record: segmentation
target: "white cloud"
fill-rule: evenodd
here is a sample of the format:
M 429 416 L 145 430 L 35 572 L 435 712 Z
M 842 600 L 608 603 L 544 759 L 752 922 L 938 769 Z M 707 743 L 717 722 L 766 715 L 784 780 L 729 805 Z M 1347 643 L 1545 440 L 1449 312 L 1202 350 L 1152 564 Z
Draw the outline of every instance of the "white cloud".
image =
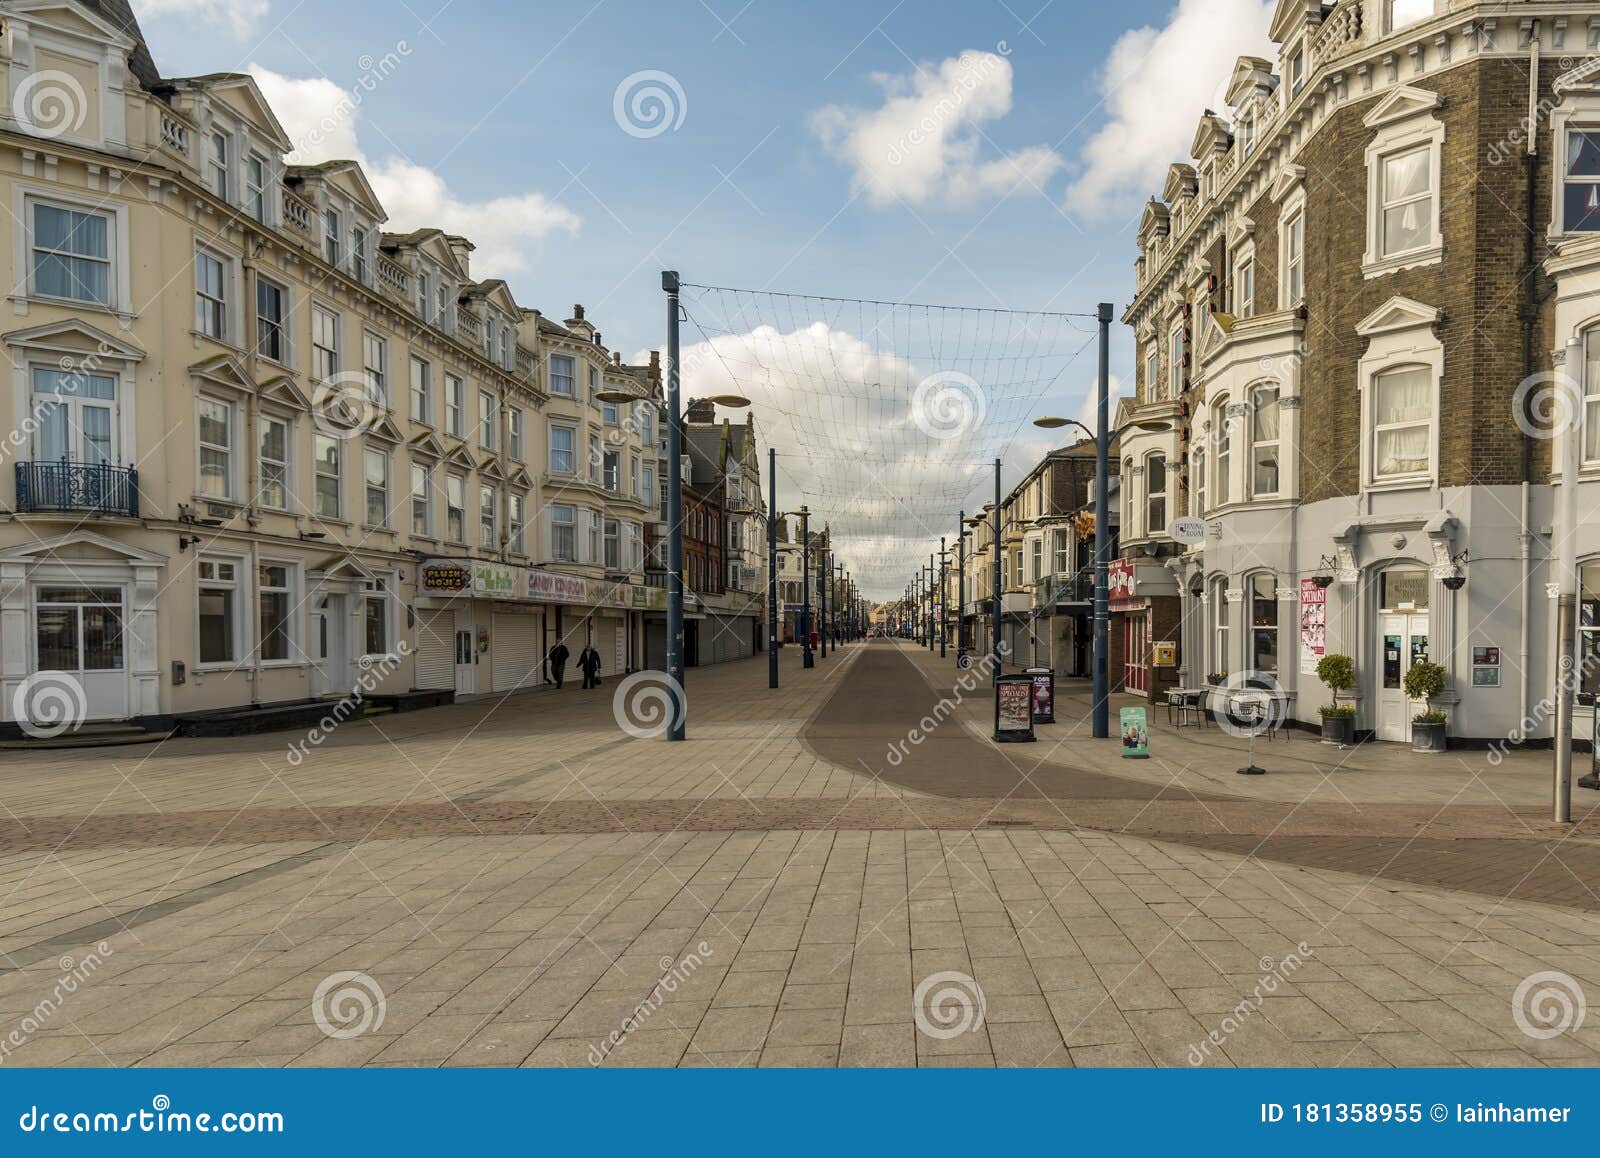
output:
M 1098 387 L 1094 383 L 1084 390 L 1083 400 L 1075 417 L 1091 431 L 1097 430 L 1098 420 Z M 1119 376 L 1109 374 L 1108 389 L 1109 398 L 1108 421 L 1114 426 L 1117 416 L 1118 401 L 1128 392 Z M 1074 441 L 1084 436 L 1074 428 L 1063 432 L 1068 435 L 1068 441 Z
M 242 39 L 254 33 L 270 7 L 269 0 L 133 0 L 134 13 L 142 21 L 157 21 L 166 18 L 196 22 L 204 25 L 225 27 L 236 37 Z
M 1002 197 L 1023 188 L 1040 188 L 1065 162 L 1053 149 L 1039 146 L 1001 154 L 985 137 L 984 124 L 1005 116 L 1012 108 L 1013 69 L 1009 60 L 993 53 L 969 50 L 935 65 L 920 65 L 911 76 L 874 75 L 885 94 L 885 103 L 875 110 L 826 106 L 813 115 L 812 127 L 827 148 L 853 169 L 853 185 L 874 205 L 887 205 L 901 199 L 914 205 L 935 202 L 966 204 L 988 197 Z
M 346 158 L 359 161 L 389 217 L 387 228 L 399 232 L 430 226 L 465 236 L 474 243 L 473 272 L 475 277 L 508 277 L 530 270 L 539 241 L 558 229 L 576 233 L 581 223 L 576 213 L 536 192 L 469 201 L 453 193 L 439 174 L 396 154 L 374 160 L 367 157 L 359 144 L 358 123 L 365 89 L 349 91 L 327 78 L 290 78 L 253 64 L 248 67 L 295 146 L 289 158 L 299 164 Z
M 1271 56 L 1273 49 L 1267 34 L 1274 5 L 1270 0 L 1180 0 L 1163 29 L 1143 27 L 1124 33 L 1111 50 L 1101 88 L 1109 119 L 1082 149 L 1083 170 L 1068 192 L 1067 208 L 1092 216 L 1131 210 L 1160 189 L 1170 163 L 1188 158 L 1197 120 L 1207 106 L 1222 113 L 1222 96 L 1237 58 L 1242 55 Z

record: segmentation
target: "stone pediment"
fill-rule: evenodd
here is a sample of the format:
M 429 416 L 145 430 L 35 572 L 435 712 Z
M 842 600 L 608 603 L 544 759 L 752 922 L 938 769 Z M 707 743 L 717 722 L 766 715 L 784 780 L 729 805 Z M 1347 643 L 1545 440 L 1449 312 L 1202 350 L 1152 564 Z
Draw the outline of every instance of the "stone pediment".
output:
M 44 351 L 60 355 L 75 355 L 127 362 L 140 362 L 147 356 L 143 349 L 108 333 L 81 319 L 72 318 L 9 332 L 0 337 L 7 346 Z
M 1436 326 L 1442 316 L 1441 310 L 1402 296 L 1394 296 L 1356 325 L 1356 334 L 1365 337 L 1402 330 Z
M 1443 98 L 1439 93 L 1411 86 L 1401 86 L 1382 98 L 1363 118 L 1363 124 L 1370 129 L 1432 112 L 1442 106 Z
M 162 566 L 167 562 L 167 556 L 135 547 L 86 530 L 79 529 L 56 537 L 29 542 L 0 552 L 0 562 L 33 562 L 53 558 L 77 560 L 97 559 Z

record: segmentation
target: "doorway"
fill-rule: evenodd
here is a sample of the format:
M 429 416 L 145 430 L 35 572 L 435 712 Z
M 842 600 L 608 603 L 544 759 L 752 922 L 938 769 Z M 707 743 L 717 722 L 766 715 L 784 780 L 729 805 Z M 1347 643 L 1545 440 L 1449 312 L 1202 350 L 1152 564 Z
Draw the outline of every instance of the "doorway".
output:
M 1378 699 L 1375 724 L 1376 739 L 1403 743 L 1410 739 L 1410 718 L 1424 706 L 1410 701 L 1404 691 L 1404 679 L 1413 664 L 1429 660 L 1431 643 L 1428 608 L 1430 577 L 1426 570 L 1397 569 L 1385 572 L 1379 578 L 1380 595 L 1377 668 L 1379 675 Z
M 457 699 L 475 694 L 475 682 L 477 655 L 474 631 L 458 629 L 455 632 L 455 690 Z
M 35 671 L 59 673 L 73 680 L 83 690 L 83 720 L 126 719 L 129 713 L 129 688 L 124 639 L 124 593 L 121 587 L 40 587 L 36 594 L 34 617 Z
M 351 672 L 350 625 L 347 595 L 327 592 L 314 600 L 310 625 L 313 643 L 314 681 L 313 691 L 316 696 L 345 695 L 353 689 L 354 683 Z

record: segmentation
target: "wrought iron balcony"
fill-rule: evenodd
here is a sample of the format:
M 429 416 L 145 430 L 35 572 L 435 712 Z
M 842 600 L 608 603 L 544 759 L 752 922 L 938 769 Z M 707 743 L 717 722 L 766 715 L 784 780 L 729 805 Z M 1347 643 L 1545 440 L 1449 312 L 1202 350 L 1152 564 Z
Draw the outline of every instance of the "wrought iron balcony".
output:
M 133 517 L 139 516 L 138 472 L 136 468 L 99 464 L 60 461 L 44 463 L 20 462 L 16 464 L 17 508 L 18 512 L 84 512 Z

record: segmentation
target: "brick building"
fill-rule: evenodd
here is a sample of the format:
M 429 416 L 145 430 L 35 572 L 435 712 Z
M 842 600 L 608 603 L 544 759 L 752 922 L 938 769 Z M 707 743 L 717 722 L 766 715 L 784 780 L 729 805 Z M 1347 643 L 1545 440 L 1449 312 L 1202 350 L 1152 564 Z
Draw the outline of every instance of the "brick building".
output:
M 1312 673 L 1321 654 L 1349 653 L 1357 670 L 1358 729 L 1404 741 L 1414 709 L 1400 688 L 1406 669 L 1424 657 L 1445 666 L 1451 734 L 1483 739 L 1550 736 L 1550 724 L 1534 708 L 1554 687 L 1554 563 L 1564 537 L 1574 539 L 1585 594 L 1600 598 L 1600 527 L 1558 525 L 1554 464 L 1576 439 L 1581 510 L 1594 511 L 1600 458 L 1600 358 L 1600 65 L 1600 3 L 1468 3 L 1457 0 L 1281 0 L 1270 26 L 1278 60 L 1239 59 L 1227 90 L 1227 115 L 1208 112 L 1197 125 L 1190 161 L 1176 163 L 1140 223 L 1136 296 L 1124 315 L 1138 339 L 1136 414 L 1170 421 L 1169 431 L 1125 437 L 1123 543 L 1127 557 L 1158 561 L 1182 593 L 1181 681 L 1193 686 L 1214 673 L 1283 687 L 1295 719 L 1312 723 L 1327 695 Z M 1563 435 L 1528 405 L 1541 398 L 1566 405 L 1576 428 Z M 1180 513 L 1204 518 L 1204 532 L 1176 543 L 1168 531 Z M 1591 651 L 1600 603 L 1584 602 L 1583 645 Z

